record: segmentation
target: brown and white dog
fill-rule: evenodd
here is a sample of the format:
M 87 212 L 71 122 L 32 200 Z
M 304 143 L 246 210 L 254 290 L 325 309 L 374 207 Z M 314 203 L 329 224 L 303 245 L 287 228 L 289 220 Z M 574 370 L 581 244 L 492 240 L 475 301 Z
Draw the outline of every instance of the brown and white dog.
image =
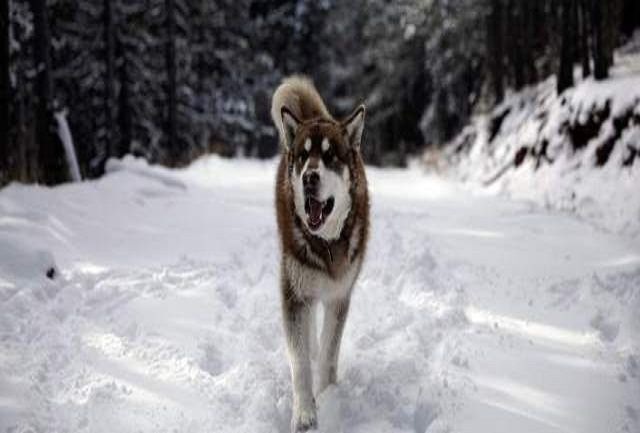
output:
M 304 431 L 317 427 L 317 421 L 310 359 L 317 351 L 316 327 L 314 310 L 317 303 L 324 305 L 324 317 L 319 352 L 317 393 L 336 381 L 340 343 L 349 307 L 351 292 L 362 265 L 368 235 L 369 219 L 369 202 L 365 173 L 360 151 L 365 112 L 364 106 L 360 106 L 344 120 L 338 122 L 329 113 L 312 82 L 305 77 L 293 76 L 284 80 L 273 95 L 271 115 L 278 130 L 283 151 L 277 173 L 276 186 L 277 221 L 281 246 L 281 289 L 284 325 L 290 362 L 293 391 L 293 398 L 291 426 L 293 431 Z

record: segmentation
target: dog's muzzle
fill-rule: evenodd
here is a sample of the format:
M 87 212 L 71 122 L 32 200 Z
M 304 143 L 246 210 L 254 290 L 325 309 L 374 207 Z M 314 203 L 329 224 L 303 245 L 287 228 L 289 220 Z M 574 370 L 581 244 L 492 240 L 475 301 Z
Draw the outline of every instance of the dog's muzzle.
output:
M 320 177 L 318 173 L 314 171 L 304 174 L 303 179 L 303 185 L 305 200 L 305 211 L 307 218 L 307 225 L 311 231 L 315 231 L 319 229 L 333 210 L 335 199 L 331 197 L 324 201 L 318 200 L 318 192 L 320 185 Z

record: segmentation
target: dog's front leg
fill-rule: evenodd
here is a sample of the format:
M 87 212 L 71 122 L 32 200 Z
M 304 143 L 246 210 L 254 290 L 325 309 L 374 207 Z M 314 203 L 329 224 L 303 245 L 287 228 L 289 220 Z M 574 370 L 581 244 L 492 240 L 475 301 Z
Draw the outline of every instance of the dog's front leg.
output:
M 284 323 L 290 363 L 293 391 L 293 401 L 291 427 L 294 432 L 306 431 L 317 426 L 315 402 L 313 396 L 309 346 L 310 314 L 310 304 L 299 299 L 291 289 L 284 291 L 283 305 Z
M 330 301 L 325 304 L 325 310 L 323 327 L 321 337 L 321 344 L 319 362 L 319 374 L 318 393 L 320 393 L 330 384 L 336 384 L 339 352 L 341 340 L 349 308 L 350 299 L 347 297 L 343 299 Z

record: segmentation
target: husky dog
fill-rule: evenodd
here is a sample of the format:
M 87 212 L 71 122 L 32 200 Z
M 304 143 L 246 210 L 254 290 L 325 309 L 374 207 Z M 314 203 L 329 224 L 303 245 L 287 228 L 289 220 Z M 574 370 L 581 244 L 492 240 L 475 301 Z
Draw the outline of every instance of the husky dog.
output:
M 329 113 L 313 84 L 307 77 L 293 76 L 284 80 L 273 95 L 271 114 L 279 133 L 282 151 L 276 182 L 276 197 L 277 219 L 281 248 L 281 288 L 283 317 L 291 370 L 293 398 L 291 427 L 293 431 L 304 431 L 317 427 L 317 423 L 310 358 L 318 351 L 314 313 L 315 305 L 322 302 L 324 309 L 324 319 L 318 356 L 318 393 L 336 381 L 340 343 L 349 307 L 351 292 L 362 265 L 368 235 L 369 217 L 369 203 L 366 179 L 360 148 L 364 124 L 365 108 L 361 105 L 343 121 L 335 120 Z

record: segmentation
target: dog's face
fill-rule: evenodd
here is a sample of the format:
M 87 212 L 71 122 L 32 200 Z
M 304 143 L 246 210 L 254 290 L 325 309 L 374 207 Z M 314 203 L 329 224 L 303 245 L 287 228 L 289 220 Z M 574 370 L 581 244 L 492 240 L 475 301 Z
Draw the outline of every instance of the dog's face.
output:
M 364 122 L 364 107 L 361 106 L 343 122 L 336 122 L 323 119 L 300 122 L 284 107 L 282 117 L 287 131 L 289 156 L 293 161 L 293 168 L 291 178 L 295 211 L 309 232 L 326 240 L 333 240 L 339 238 L 342 228 L 351 208 L 352 201 L 351 194 L 352 175 L 350 162 L 354 152 L 359 152 L 360 144 Z

